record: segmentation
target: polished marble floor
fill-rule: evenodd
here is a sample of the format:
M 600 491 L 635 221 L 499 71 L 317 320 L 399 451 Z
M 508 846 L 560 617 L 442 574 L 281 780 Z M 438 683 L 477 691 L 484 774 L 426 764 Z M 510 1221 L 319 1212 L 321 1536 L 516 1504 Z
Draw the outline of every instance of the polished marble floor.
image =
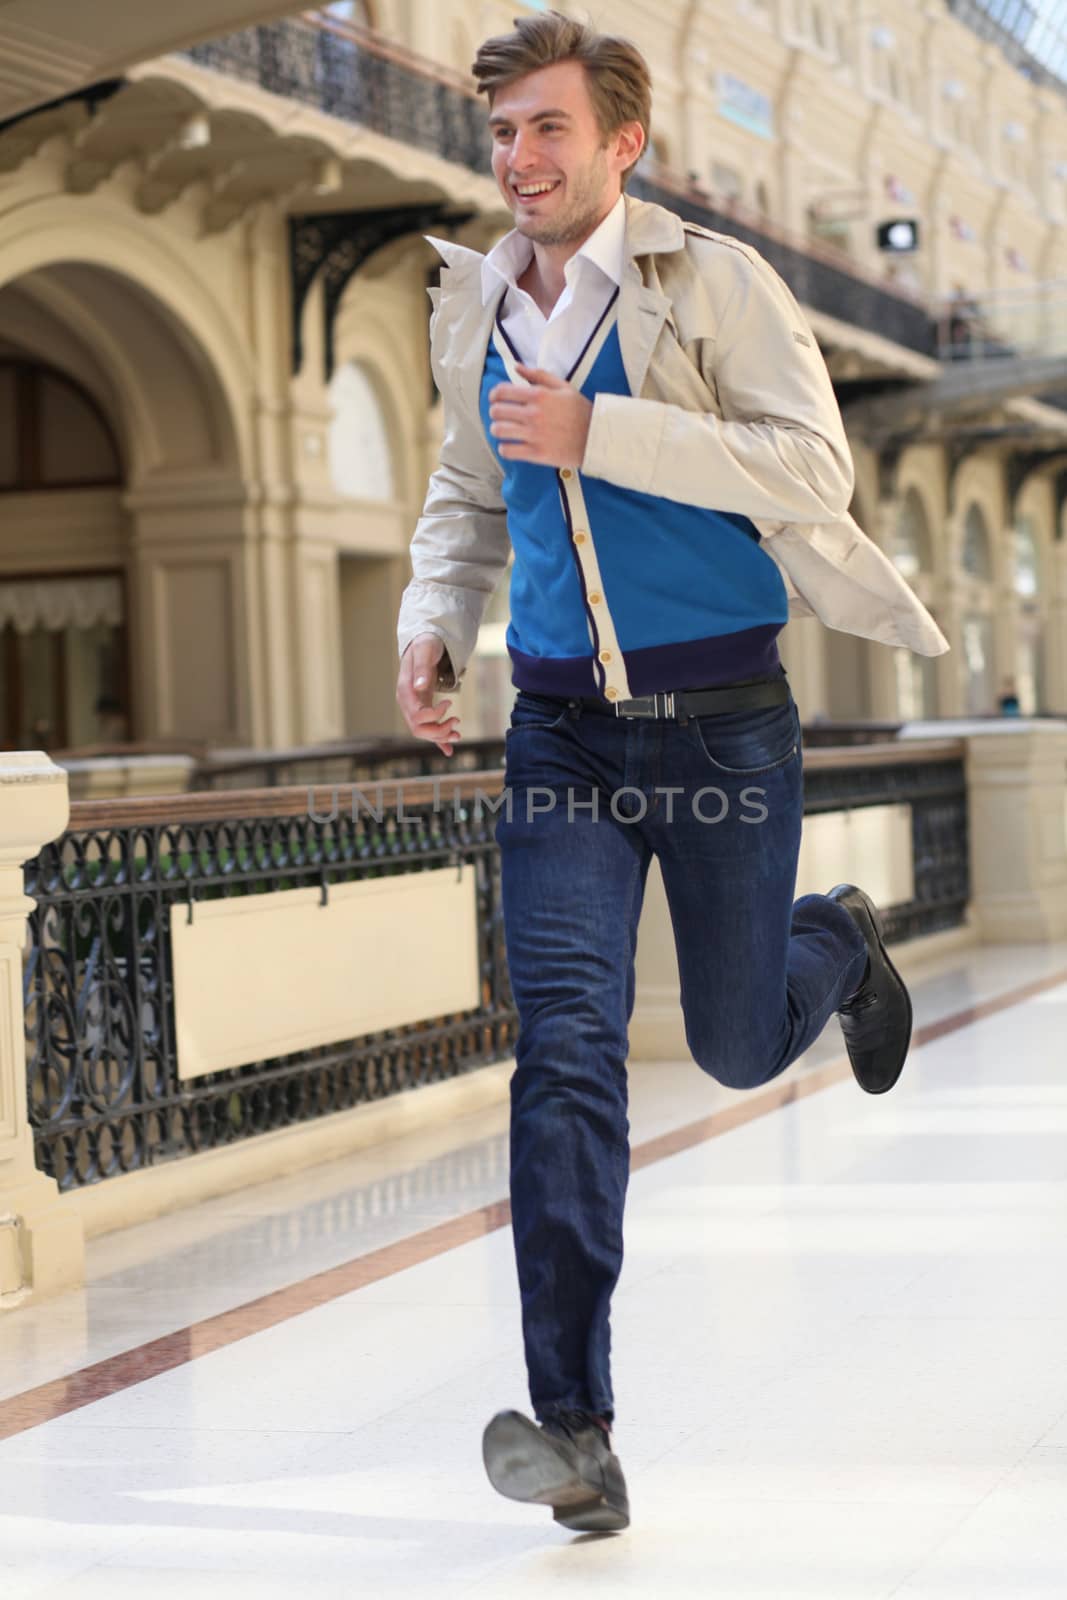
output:
M 633 1526 L 619 1537 L 577 1537 L 555 1526 L 547 1512 L 498 1499 L 483 1480 L 479 1431 L 493 1409 L 526 1403 L 510 1232 L 500 1227 L 336 1298 L 0 1442 L 0 1596 L 312 1597 L 613 1595 L 835 1600 L 1063 1600 L 1067 1593 L 1067 988 L 1067 946 L 964 951 L 910 977 L 918 1026 L 955 1016 L 957 1025 L 914 1051 L 900 1086 L 887 1098 L 864 1097 L 849 1078 L 634 1170 L 629 1191 L 625 1267 L 613 1314 L 618 1449 L 629 1479 Z M 0 1402 L 498 1202 L 507 1192 L 506 1108 L 498 1108 L 91 1243 L 87 1289 L 0 1317 Z M 744 1100 L 681 1062 L 633 1067 L 630 1117 L 635 1148 Z M 812 1074 L 842 1053 L 835 1023 L 792 1074 Z M 1037 981 L 1050 987 L 970 1022 L 967 1011 Z

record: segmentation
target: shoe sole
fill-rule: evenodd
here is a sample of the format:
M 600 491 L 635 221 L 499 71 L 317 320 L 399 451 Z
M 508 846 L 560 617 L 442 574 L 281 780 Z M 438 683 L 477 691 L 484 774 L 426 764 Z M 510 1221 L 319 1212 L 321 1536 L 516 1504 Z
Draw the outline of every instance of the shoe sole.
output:
M 503 1496 L 520 1502 L 551 1505 L 556 1522 L 576 1531 L 617 1531 L 629 1526 L 628 1512 L 608 1502 L 598 1471 L 596 1481 L 583 1477 L 541 1429 L 519 1413 L 503 1413 L 492 1419 L 483 1434 L 483 1460 L 491 1485 Z
M 913 1010 L 909 992 L 900 975 L 890 958 L 883 938 L 884 924 L 878 910 L 862 890 L 858 890 L 861 907 L 873 928 L 882 960 L 895 981 L 907 1007 L 907 1038 L 899 1067 L 892 1080 L 878 1088 L 870 1088 L 857 1078 L 861 1088 L 869 1094 L 882 1094 L 892 1089 L 899 1080 L 909 1052 L 913 1025 Z

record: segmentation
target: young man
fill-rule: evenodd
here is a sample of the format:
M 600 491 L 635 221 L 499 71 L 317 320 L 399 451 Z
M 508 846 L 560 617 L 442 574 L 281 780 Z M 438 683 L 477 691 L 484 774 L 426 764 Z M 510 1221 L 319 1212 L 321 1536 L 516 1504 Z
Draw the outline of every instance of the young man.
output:
M 512 805 L 498 820 L 507 954 L 520 1025 L 511 1093 L 511 1202 L 533 1420 L 502 1411 L 486 1427 L 482 1453 L 491 1482 L 505 1496 L 550 1505 L 557 1521 L 579 1531 L 628 1525 L 627 1487 L 610 1439 L 609 1302 L 620 1271 L 628 1166 L 626 1060 L 637 924 L 649 859 L 659 858 L 677 942 L 687 1037 L 699 1065 L 724 1084 L 754 1088 L 784 1071 L 838 1013 L 857 1079 L 872 1094 L 893 1087 L 908 1051 L 912 1010 L 867 896 L 850 884 L 793 902 L 802 810 L 799 720 L 775 642 L 792 608 L 861 634 L 935 655 L 948 645 L 902 579 L 847 515 L 853 466 L 831 385 L 813 336 L 786 286 L 753 250 L 621 193 L 649 135 L 648 67 L 634 47 L 552 13 L 519 18 L 512 34 L 485 42 L 473 68 L 489 100 L 494 173 L 516 226 L 487 256 L 435 240 L 446 263 L 431 329 L 431 360 L 446 408 L 446 435 L 412 547 L 414 577 L 401 605 L 398 699 L 412 732 L 451 754 L 460 736 L 452 701 L 434 691 L 459 685 L 485 605 L 515 548 L 508 640 L 518 694 L 507 739 L 506 781 Z

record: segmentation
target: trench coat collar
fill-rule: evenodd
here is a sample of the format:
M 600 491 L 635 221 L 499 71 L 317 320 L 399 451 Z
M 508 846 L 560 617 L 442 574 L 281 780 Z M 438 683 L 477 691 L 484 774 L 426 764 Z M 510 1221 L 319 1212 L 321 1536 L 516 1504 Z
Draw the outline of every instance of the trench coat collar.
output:
M 623 281 L 620 287 L 619 330 L 621 352 L 631 394 L 636 397 L 641 394 L 652 351 L 670 309 L 670 299 L 645 281 L 637 258 L 683 249 L 686 233 L 681 218 L 665 208 L 627 196 Z M 490 334 L 506 286 L 485 305 L 480 294 L 483 253 L 448 240 L 426 235 L 427 242 L 436 249 L 444 264 L 439 295 L 435 297 L 437 316 L 435 338 L 440 364 L 452 374 L 467 408 L 477 413 L 480 383 Z

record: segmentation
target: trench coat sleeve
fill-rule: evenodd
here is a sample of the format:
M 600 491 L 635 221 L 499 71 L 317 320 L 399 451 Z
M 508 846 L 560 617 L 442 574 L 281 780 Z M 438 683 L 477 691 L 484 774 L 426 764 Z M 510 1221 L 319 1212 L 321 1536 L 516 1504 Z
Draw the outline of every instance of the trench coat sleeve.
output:
M 708 300 L 714 309 L 708 334 L 687 347 L 719 402 L 721 417 L 650 399 L 597 394 L 581 471 L 629 489 L 677 501 L 774 521 L 808 523 L 835 521 L 847 510 L 854 482 L 853 462 L 832 385 L 815 337 L 787 285 L 761 256 L 738 243 L 698 238 L 689 244 L 697 269 L 707 265 Z M 668 325 L 659 339 L 675 337 Z
M 474 650 L 483 612 L 507 565 L 510 548 L 499 466 L 481 430 L 449 393 L 447 374 L 434 364 L 445 407 L 445 430 L 438 466 L 430 478 L 423 509 L 409 548 L 413 575 L 402 597 L 398 621 L 398 645 L 401 656 L 418 634 L 430 633 L 444 640 L 449 660 L 439 668 L 437 688 L 457 687 Z

